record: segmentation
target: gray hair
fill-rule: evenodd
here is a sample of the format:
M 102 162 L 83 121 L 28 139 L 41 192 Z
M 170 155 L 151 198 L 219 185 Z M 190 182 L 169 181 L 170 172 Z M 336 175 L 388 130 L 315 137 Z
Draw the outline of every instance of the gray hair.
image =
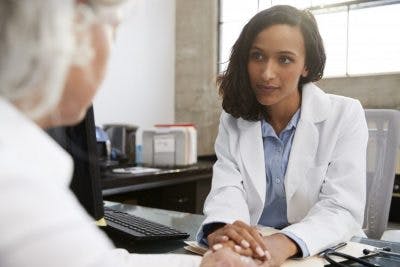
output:
M 21 110 L 33 119 L 38 118 L 51 110 L 58 103 L 63 91 L 66 75 L 69 67 L 74 44 L 73 26 L 74 18 L 74 0 L 0 0 L 0 96 L 12 102 L 18 103 Z
M 67 74 L 71 64 L 79 65 L 86 64 L 93 57 L 89 36 L 80 43 L 76 43 L 75 34 L 82 27 L 87 27 L 90 23 L 89 5 L 93 10 L 100 8 L 114 7 L 128 1 L 124 0 L 88 0 L 86 8 L 80 4 L 79 11 L 85 11 L 83 24 L 77 26 L 75 19 L 77 7 L 75 0 L 0 0 L 0 96 L 11 102 L 18 104 L 19 109 L 33 119 L 39 118 L 50 112 L 58 103 L 62 95 Z

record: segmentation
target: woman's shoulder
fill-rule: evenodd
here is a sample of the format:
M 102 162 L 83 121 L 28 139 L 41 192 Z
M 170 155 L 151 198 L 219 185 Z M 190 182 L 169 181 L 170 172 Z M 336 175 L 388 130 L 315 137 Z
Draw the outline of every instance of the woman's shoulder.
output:
M 304 97 L 309 100 L 315 104 L 316 104 L 315 101 L 322 105 L 329 105 L 330 103 L 331 107 L 330 108 L 350 106 L 358 105 L 361 103 L 357 99 L 346 96 L 335 94 L 334 94 L 327 92 L 323 89 L 322 89 L 313 83 L 309 83 L 304 86 L 303 90 L 304 92 L 303 97 Z
M 252 121 L 244 119 L 240 117 L 235 117 L 232 115 L 223 110 L 222 110 L 220 118 L 220 125 L 222 125 L 226 128 L 239 131 L 241 129 L 248 129 L 246 128 L 257 126 L 260 122 L 260 120 L 256 121 Z
M 327 93 L 314 84 L 310 83 L 303 88 L 302 113 L 302 117 L 313 122 L 320 122 L 325 121 L 328 125 L 330 122 L 337 125 L 337 124 L 344 123 L 348 124 L 348 122 L 355 119 L 358 120 L 365 120 L 364 110 L 359 100 L 349 97 L 335 94 Z
M 237 125 L 240 118 L 236 118 L 230 114 L 228 113 L 224 110 L 222 110 L 220 117 L 220 123 L 224 123 L 223 124 L 232 126 Z
M 338 95 L 328 94 L 331 102 L 331 107 L 330 116 L 328 116 L 327 121 L 334 124 L 339 130 L 339 128 L 343 129 L 347 131 L 352 127 L 357 127 L 360 125 L 365 125 L 366 121 L 365 116 L 365 112 L 359 100 L 349 97 Z M 343 128 L 338 126 L 343 125 Z
M 329 94 L 329 93 L 327 94 L 330 99 L 334 104 L 346 106 L 356 105 L 361 102 L 357 99 L 350 97 L 341 95 L 333 94 Z
M 363 108 L 359 100 L 357 99 L 345 96 L 332 94 L 328 94 L 329 97 L 331 101 L 332 106 L 332 110 L 337 112 L 338 113 L 352 113 L 356 112 L 357 113 L 364 112 Z
M 341 111 L 349 109 L 363 109 L 359 100 L 354 98 L 342 95 L 334 94 L 326 92 L 325 91 L 314 84 L 310 84 L 312 85 L 308 87 L 313 87 L 310 91 L 317 96 L 318 99 L 322 100 L 325 98 L 329 99 L 329 105 L 328 103 L 324 101 L 319 101 L 324 105 L 328 104 L 330 110 L 333 111 Z

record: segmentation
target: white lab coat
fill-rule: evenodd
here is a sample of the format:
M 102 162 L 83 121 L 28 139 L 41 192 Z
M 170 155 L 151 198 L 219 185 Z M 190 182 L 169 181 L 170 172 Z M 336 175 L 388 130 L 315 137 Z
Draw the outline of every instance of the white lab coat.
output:
M 124 249 L 115 249 L 104 233 L 95 226 L 94 222 L 86 213 L 69 189 L 69 185 L 73 168 L 72 161 L 68 154 L 40 129 L 0 96 L 0 217 L 0 267 L 38 266 L 43 267 L 99 267 L 152 266 L 157 267 L 172 266 L 198 266 L 201 258 L 197 256 L 168 254 L 160 255 L 148 255 L 130 254 Z
M 363 236 L 362 227 L 366 195 L 366 151 L 368 132 L 363 108 L 357 100 L 340 96 L 326 94 L 314 84 L 310 83 L 303 86 L 302 93 L 301 113 L 294 137 L 284 182 L 286 193 L 288 226 L 284 230 L 291 232 L 303 240 L 312 255 L 336 243 L 349 239 L 355 235 Z M 212 222 L 232 223 L 236 220 L 241 220 L 252 225 L 257 225 L 263 210 L 266 191 L 266 179 L 263 144 L 260 121 L 254 122 L 234 118 L 223 111 L 220 120 L 219 132 L 214 146 L 218 159 L 213 168 L 212 188 L 205 202 L 204 211 L 206 218 L 202 225 Z M 202 235 L 201 228 L 198 236 Z

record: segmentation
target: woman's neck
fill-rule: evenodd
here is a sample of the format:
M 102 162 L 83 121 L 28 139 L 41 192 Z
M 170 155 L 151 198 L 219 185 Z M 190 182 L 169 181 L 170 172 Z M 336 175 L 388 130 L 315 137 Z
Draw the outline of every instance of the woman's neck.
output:
M 297 95 L 292 98 L 288 99 L 290 101 L 282 101 L 274 105 L 268 106 L 265 107 L 265 111 L 264 116 L 265 120 L 272 126 L 278 136 L 281 131 L 285 128 L 293 116 L 300 107 L 301 105 L 301 95 L 299 91 L 296 92 Z

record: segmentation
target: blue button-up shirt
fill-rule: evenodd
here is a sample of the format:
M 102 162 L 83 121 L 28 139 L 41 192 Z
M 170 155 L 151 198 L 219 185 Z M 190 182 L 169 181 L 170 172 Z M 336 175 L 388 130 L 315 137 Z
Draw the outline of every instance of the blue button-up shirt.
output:
M 287 208 L 284 181 L 293 139 L 300 116 L 300 108 L 293 116 L 286 127 L 278 136 L 271 125 L 263 119 L 261 123 L 261 127 L 263 140 L 266 176 L 266 196 L 264 210 L 258 224 L 281 229 L 289 225 L 287 217 Z M 310 255 L 304 242 L 292 233 L 283 231 L 283 233 L 289 237 L 297 243 L 302 251 L 304 257 Z

